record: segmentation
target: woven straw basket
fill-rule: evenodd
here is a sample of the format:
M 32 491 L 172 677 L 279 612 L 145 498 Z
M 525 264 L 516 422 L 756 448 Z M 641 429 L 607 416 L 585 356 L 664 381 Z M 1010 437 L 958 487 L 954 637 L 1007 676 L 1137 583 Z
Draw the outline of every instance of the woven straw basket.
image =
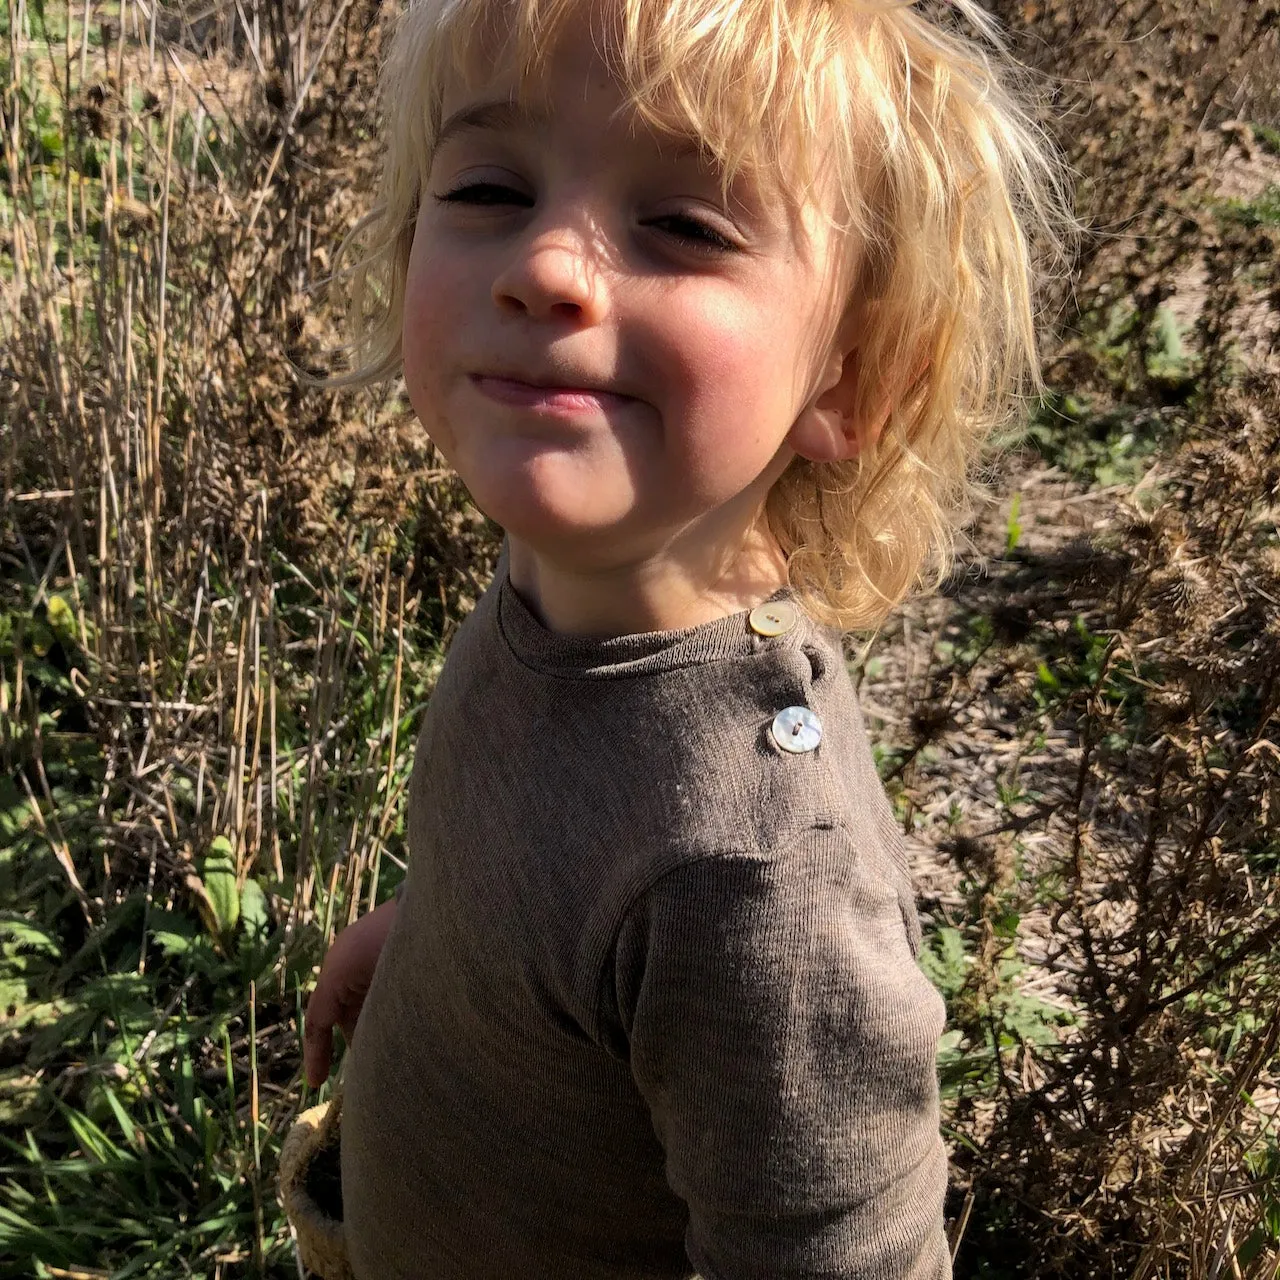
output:
M 308 1174 L 319 1155 L 336 1164 L 342 1099 L 341 1074 L 331 1099 L 301 1113 L 286 1135 L 279 1158 L 278 1191 L 286 1214 L 296 1233 L 299 1255 L 304 1266 L 322 1280 L 354 1280 L 346 1250 L 343 1222 L 328 1215 L 317 1203 L 308 1187 Z

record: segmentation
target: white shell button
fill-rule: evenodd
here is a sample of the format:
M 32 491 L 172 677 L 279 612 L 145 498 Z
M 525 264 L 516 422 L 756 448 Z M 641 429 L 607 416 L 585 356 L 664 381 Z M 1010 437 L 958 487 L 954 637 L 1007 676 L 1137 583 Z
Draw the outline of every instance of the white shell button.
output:
M 806 706 L 792 706 L 779 711 L 772 722 L 771 730 L 774 740 L 782 750 L 793 753 L 804 753 L 814 750 L 820 743 L 822 736 L 822 727 L 818 716 Z
M 750 612 L 748 620 L 752 630 L 760 635 L 770 637 L 780 635 L 790 631 L 796 625 L 797 613 L 795 606 L 786 600 L 776 600 L 758 605 Z

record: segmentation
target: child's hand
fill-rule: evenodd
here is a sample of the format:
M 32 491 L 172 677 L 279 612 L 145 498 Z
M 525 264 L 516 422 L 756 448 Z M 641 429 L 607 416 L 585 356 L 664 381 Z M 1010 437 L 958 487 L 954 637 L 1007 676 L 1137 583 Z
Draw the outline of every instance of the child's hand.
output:
M 328 1076 L 332 1054 L 334 1025 L 339 1026 L 348 1045 L 353 1041 L 356 1023 L 370 985 L 376 963 L 395 918 L 397 903 L 392 899 L 354 922 L 339 934 L 325 956 L 316 986 L 309 999 L 305 1013 L 304 1066 L 307 1082 L 313 1088 L 318 1088 Z

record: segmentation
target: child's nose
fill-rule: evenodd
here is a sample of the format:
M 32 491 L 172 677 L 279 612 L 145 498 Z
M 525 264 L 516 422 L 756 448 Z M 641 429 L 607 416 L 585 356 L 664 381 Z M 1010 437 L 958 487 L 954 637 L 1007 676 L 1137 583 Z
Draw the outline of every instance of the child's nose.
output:
M 574 320 L 583 325 L 598 323 L 607 309 L 605 285 L 596 249 L 586 232 L 561 228 L 544 232 L 524 241 L 494 282 L 492 293 L 495 303 L 503 310 L 540 319 L 553 317 Z

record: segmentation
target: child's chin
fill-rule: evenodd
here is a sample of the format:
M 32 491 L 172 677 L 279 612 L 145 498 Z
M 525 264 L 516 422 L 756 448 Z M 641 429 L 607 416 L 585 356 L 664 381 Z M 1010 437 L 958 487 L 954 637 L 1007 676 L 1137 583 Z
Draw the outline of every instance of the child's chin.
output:
M 599 553 L 607 553 L 608 544 L 632 524 L 635 513 L 631 493 L 612 495 L 602 486 L 545 486 L 476 484 L 469 487 L 475 504 L 510 536 L 546 553 L 571 554 L 573 559 L 594 559 Z

